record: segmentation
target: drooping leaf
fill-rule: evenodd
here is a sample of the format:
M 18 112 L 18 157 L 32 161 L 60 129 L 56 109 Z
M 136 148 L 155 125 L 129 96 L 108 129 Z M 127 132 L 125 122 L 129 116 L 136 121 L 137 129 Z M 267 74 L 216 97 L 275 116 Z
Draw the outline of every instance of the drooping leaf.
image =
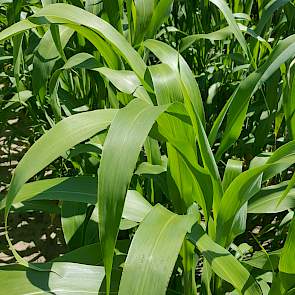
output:
M 77 114 L 65 119 L 56 125 L 35 142 L 19 163 L 14 173 L 10 186 L 6 201 L 6 215 L 17 194 L 20 190 L 24 183 L 70 148 L 82 141 L 94 135 L 100 131 L 108 127 L 118 110 L 98 110 L 85 113 Z
M 185 37 L 181 40 L 180 51 L 181 52 L 185 51 L 185 50 L 198 40 L 203 39 L 207 39 L 213 41 L 223 40 L 231 36 L 233 33 L 230 27 L 229 26 L 224 28 L 223 28 L 214 32 L 213 32 L 206 34 L 198 34 L 190 35 Z

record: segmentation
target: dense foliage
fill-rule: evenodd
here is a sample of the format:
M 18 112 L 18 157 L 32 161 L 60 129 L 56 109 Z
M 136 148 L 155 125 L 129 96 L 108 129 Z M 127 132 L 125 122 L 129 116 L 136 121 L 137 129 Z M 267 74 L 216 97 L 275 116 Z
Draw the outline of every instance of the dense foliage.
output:
M 0 69 L 0 131 L 6 130 L 12 116 L 29 125 L 31 134 L 22 134 L 31 146 L 16 167 L 6 194 L 0 204 L 3 211 L 6 240 L 18 263 L 0 267 L 1 292 L 18 295 L 25 294 L 160 294 L 295 294 L 295 221 L 293 210 L 295 203 L 294 174 L 295 150 L 295 2 L 290 0 L 104 0 L 38 1 L 0 0 Z M 28 262 L 14 249 L 7 230 L 10 210 L 20 205 L 59 215 L 68 252 L 52 261 L 41 264 Z

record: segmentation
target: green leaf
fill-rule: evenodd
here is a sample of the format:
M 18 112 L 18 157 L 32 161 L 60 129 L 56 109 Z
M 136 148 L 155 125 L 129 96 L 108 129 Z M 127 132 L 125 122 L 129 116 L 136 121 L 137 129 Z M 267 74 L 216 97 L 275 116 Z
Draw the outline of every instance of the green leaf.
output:
M 194 110 L 199 116 L 201 121 L 204 125 L 205 119 L 204 110 L 203 106 L 202 99 L 198 85 L 195 79 L 191 70 L 186 62 L 182 56 L 174 49 L 168 45 L 162 42 L 155 40 L 146 40 L 144 43 L 145 47 L 146 47 L 150 50 L 159 58 L 162 63 L 166 64 L 176 73 L 178 73 L 179 77 L 183 84 L 188 94 L 190 100 L 193 106 Z
M 173 102 L 179 102 L 183 101 L 183 97 L 181 91 L 181 86 L 177 77 L 177 73 L 173 70 L 166 64 L 159 64 L 157 65 L 149 66 L 148 69 L 151 75 L 152 80 L 155 94 L 157 101 L 157 105 L 162 105 L 167 104 Z
M 170 197 L 175 204 L 182 203 L 186 201 L 192 200 L 192 196 L 188 196 L 187 192 L 192 188 L 193 191 L 198 191 L 198 193 L 194 194 L 193 199 L 201 206 L 204 211 L 206 220 L 212 208 L 212 185 L 209 174 L 204 168 L 199 165 L 197 156 L 194 131 L 187 113 L 183 104 L 175 103 L 169 108 L 168 112 L 162 114 L 157 121 L 157 132 L 161 135 L 161 139 L 166 141 L 174 147 L 168 148 L 168 167 L 173 160 L 173 162 L 171 167 L 175 172 L 170 171 L 170 176 L 175 175 L 169 180 L 171 185 L 168 186 L 169 194 Z M 193 175 L 194 177 L 193 181 L 196 183 L 188 187 L 183 186 L 181 180 L 183 172 L 185 175 Z M 182 205 L 178 207 L 175 205 L 177 212 L 184 213 L 187 208 Z M 177 191 L 173 186 L 179 184 L 178 190 L 183 194 L 178 196 Z M 184 172 L 183 169 L 188 170 L 189 171 Z M 180 181 L 175 181 L 176 177 Z M 190 206 L 190 201 L 186 204 Z M 184 197 L 181 201 L 180 197 Z M 199 186 L 201 189 L 197 190 Z
M 120 62 L 121 64 L 120 56 L 117 55 L 114 50 L 103 38 L 90 28 L 89 28 L 75 24 L 69 23 L 68 26 L 78 33 L 80 34 L 87 39 L 94 45 L 101 55 L 105 60 L 108 66 L 113 69 L 117 69 L 120 68 Z
M 274 295 L 281 294 L 292 295 L 294 294 L 295 282 L 295 275 L 281 272 L 278 272 L 274 277 L 272 281 L 272 285 L 270 290 L 269 295 Z
M 152 126 L 159 115 L 166 110 L 168 106 L 160 106 L 156 107 L 141 100 L 134 99 L 126 107 L 120 110 L 112 123 L 105 142 L 99 170 L 98 191 L 99 225 L 99 232 L 106 271 L 107 283 L 107 289 L 110 283 L 110 278 L 115 244 L 119 229 L 126 193 L 142 146 Z
M 77 177 L 64 177 L 37 181 L 25 184 L 15 198 L 12 204 L 16 204 L 21 202 L 25 202 L 29 200 L 35 201 L 42 200 L 56 200 L 89 204 L 95 205 L 97 202 L 97 178 L 88 176 L 81 176 Z M 136 191 L 128 190 L 127 193 L 123 211 L 122 217 L 137 222 L 141 222 L 151 209 L 152 207 L 146 199 Z M 5 208 L 6 202 L 6 197 L 0 203 L 0 209 Z
M 151 21 L 148 28 L 147 35 L 148 38 L 153 38 L 157 31 L 163 23 L 164 22 L 166 18 L 168 18 L 172 9 L 172 6 L 174 1 L 172 0 L 159 0 L 158 2 L 157 0 L 157 5 L 154 9 Z
M 8 215 L 12 204 L 16 196 L 22 187 L 28 180 L 69 149 L 80 142 L 87 139 L 102 130 L 108 127 L 117 111 L 118 110 L 98 110 L 90 112 L 78 114 L 61 121 L 34 143 L 16 167 L 6 198 L 6 203 L 4 221 L 5 219 L 5 227 L 7 230 Z M 34 267 L 34 265 L 30 264 L 21 258 L 17 252 L 14 249 L 6 231 L 6 238 L 17 261 L 26 266 Z
M 221 143 L 216 155 L 216 159 L 220 159 L 222 155 L 238 138 L 241 132 L 246 115 L 249 102 L 251 98 L 254 94 L 271 75 L 279 69 L 282 64 L 295 55 L 295 35 L 292 35 L 281 41 L 279 43 L 272 52 L 265 63 L 263 65 L 241 82 L 239 86 L 230 99 L 227 121 L 225 130 L 223 134 Z M 221 122 L 220 121 L 218 125 L 219 127 Z
M 155 175 L 163 173 L 167 171 L 167 167 L 166 167 L 163 165 L 154 165 L 148 162 L 142 162 L 137 168 L 135 172 L 135 174 L 140 175 L 146 174 L 151 175 Z
M 242 168 L 243 162 L 238 160 L 229 159 L 226 166 L 222 182 L 223 187 L 224 191 L 226 190 L 231 183 L 236 177 L 242 173 Z
M 288 185 L 281 196 L 277 203 L 277 206 L 279 206 L 284 200 L 288 195 L 289 193 L 295 185 L 295 173 L 293 173 L 293 175 L 291 179 L 289 180 Z
M 217 166 L 204 129 L 204 114 L 202 100 L 198 86 L 187 64 L 181 56 L 173 49 L 169 46 L 161 42 L 153 40 L 145 40 L 145 46 L 149 49 L 164 63 L 170 66 L 175 72 L 179 72 L 179 78 L 186 109 L 190 117 L 192 124 L 198 143 L 204 166 L 210 174 L 213 186 L 213 196 L 214 200 L 213 205 L 214 209 L 213 212 L 216 213 L 218 208 L 222 192 L 221 182 Z M 197 92 L 197 100 L 195 98 Z
M 188 207 L 195 201 L 203 208 L 205 208 L 205 216 L 206 220 L 208 216 L 207 217 L 206 205 L 205 201 L 201 196 L 203 195 L 199 184 L 180 153 L 171 143 L 167 143 L 168 163 L 168 170 L 171 184 L 168 184 L 171 198 L 174 203 L 175 208 L 178 212 L 183 213 L 187 212 Z M 181 203 L 179 204 L 177 199 L 173 199 L 173 195 L 175 194 L 174 190 L 178 190 Z M 176 188 L 172 187 L 176 184 Z
M 262 13 L 258 23 L 256 29 L 255 28 L 256 33 L 260 35 L 268 22 L 273 16 L 274 12 L 283 6 L 290 2 L 290 0 L 271 0 L 264 6 L 261 13 Z
M 236 215 L 245 203 L 253 197 L 261 188 L 261 183 L 279 173 L 290 166 L 295 162 L 295 141 L 287 143 L 274 152 L 272 156 L 267 160 L 266 164 L 252 168 L 244 172 L 237 177 L 235 179 L 230 185 L 223 195 L 218 213 L 216 224 L 216 241 L 222 245 L 227 245 L 232 241 L 229 241 L 229 233 L 232 228 L 233 221 Z
M 24 183 L 37 173 L 43 169 L 49 164 L 60 156 L 66 151 L 82 141 L 91 137 L 100 131 L 105 129 L 109 126 L 117 111 L 118 110 L 97 110 L 89 112 L 74 115 L 65 119 L 57 124 L 34 143 L 19 163 L 16 168 L 11 182 L 6 201 L 6 214 L 7 214 L 11 205 Z
M 282 195 L 286 190 L 288 186 L 288 182 L 282 182 L 279 184 L 270 186 L 263 188 L 255 195 L 250 200 L 248 204 L 248 213 L 260 214 L 269 213 L 276 213 L 291 209 L 295 207 L 295 188 L 291 189 L 286 196 L 278 206 L 278 202 Z
M 27 106 L 26 101 L 33 96 L 32 92 L 29 90 L 25 90 L 17 93 L 13 96 L 5 106 L 3 109 L 7 108 L 14 104 L 18 104 Z
M 68 201 L 63 201 L 61 208 L 61 220 L 62 228 L 65 240 L 69 248 L 70 249 L 74 249 L 83 246 L 83 227 L 86 215 L 87 204 Z
M 293 61 L 292 61 L 289 67 L 286 84 L 285 87 L 283 95 L 283 107 L 287 125 L 288 128 L 289 136 L 292 140 L 295 140 L 295 87 L 295 66 L 294 68 L 295 62 Z
M 129 220 L 137 222 L 141 222 L 151 210 L 153 208 L 152 207 L 148 201 L 142 197 L 142 195 L 138 192 L 134 190 L 128 190 L 126 197 L 124 206 L 122 216 L 123 217 Z
M 99 266 L 87 265 L 75 263 L 63 262 L 53 262 L 55 263 L 36 264 L 38 268 L 48 269 L 52 272 L 44 271 L 38 271 L 24 268 L 24 267 L 16 265 L 1 266 L 0 269 L 1 290 L 6 294 L 22 295 L 41 294 L 54 294 L 59 295 L 77 293 L 82 295 L 91 294 L 97 294 L 98 291 L 103 281 L 105 275 L 103 267 Z
M 96 15 L 98 15 L 100 11 L 101 11 L 103 7 L 103 3 L 99 2 L 98 2 L 95 0 L 86 0 L 85 3 L 85 10 L 86 10 Z
M 231 36 L 233 33 L 230 27 L 229 26 L 224 28 L 223 28 L 214 32 L 209 33 L 205 34 L 196 34 L 187 36 L 182 39 L 181 38 L 180 48 L 180 52 L 183 52 L 195 42 L 198 40 L 203 39 L 207 39 L 213 41 L 217 41 L 224 40 Z
M 21 66 L 23 62 L 23 52 L 22 48 L 23 38 L 23 34 L 19 34 L 21 35 L 15 36 L 13 38 L 13 52 L 14 66 L 13 73 L 14 71 L 14 76 L 16 83 L 16 87 L 18 91 L 20 88 L 20 82 L 21 70 Z
M 134 28 L 134 39 L 133 43 L 136 44 L 140 43 L 144 38 L 145 34 L 153 15 L 154 11 L 154 0 L 135 0 L 133 1 L 134 9 L 131 11 L 133 12 Z
M 56 3 L 56 0 L 41 0 L 43 7 L 47 6 L 48 5 Z
M 33 64 L 32 78 L 32 82 L 33 90 L 35 95 L 39 95 L 42 102 L 45 97 L 46 93 L 46 86 L 49 79 L 50 75 L 57 60 L 60 58 L 59 53 L 53 41 L 52 35 L 49 29 L 42 38 L 34 55 Z M 75 32 L 70 28 L 65 27 L 60 25 L 60 36 L 61 44 L 62 48 L 64 48 L 73 34 Z
M 293 218 L 289 227 L 287 238 L 284 245 L 281 255 L 279 263 L 279 270 L 284 273 L 295 274 L 295 253 L 294 249 L 295 245 L 295 218 Z
M 226 190 L 235 178 L 242 173 L 243 163 L 242 161 L 237 160 L 229 159 L 226 166 L 222 184 L 223 186 L 224 191 L 227 191 Z M 238 235 L 244 232 L 246 228 L 247 212 L 247 203 L 243 205 L 235 216 L 232 227 L 232 235 L 229 240 L 232 240 Z
M 144 82 L 144 75 L 146 70 L 146 66 L 139 54 L 135 51 L 124 37 L 113 27 L 110 24 L 96 16 L 84 10 L 74 6 L 66 4 L 53 4 L 55 5 L 50 5 L 40 10 L 30 18 L 30 20 L 27 19 L 15 24 L 0 32 L 0 40 L 2 41 L 15 35 L 30 29 L 33 28 L 50 23 L 64 24 L 64 26 L 68 26 L 87 36 L 92 30 L 102 36 L 104 38 L 113 45 L 117 52 L 118 52 L 125 58 L 142 82 Z M 85 27 L 91 30 L 83 30 L 83 27 Z
M 59 26 L 56 24 L 52 24 L 50 27 L 51 34 L 56 48 L 60 56 L 63 60 L 65 63 L 67 59 L 64 52 L 63 47 L 64 47 L 61 42 L 61 36 Z
M 63 177 L 51 179 L 41 180 L 33 182 L 28 183 L 24 184 L 14 199 L 13 204 L 24 202 L 31 199 L 36 200 L 61 200 L 77 202 L 83 202 L 92 204 L 96 204 L 97 194 L 97 179 L 94 177 L 84 176 L 79 177 Z M 2 199 L 0 205 L 0 209 L 4 208 L 6 203 L 6 199 Z
M 122 32 L 121 15 L 122 10 L 123 0 L 115 0 L 111 1 L 107 0 L 103 0 L 103 8 L 106 12 L 108 16 L 110 23 L 120 32 Z
M 237 290 L 243 294 L 247 295 L 262 294 L 260 289 L 258 285 L 250 274 L 244 266 L 233 256 L 226 249 L 221 246 L 217 244 L 207 235 L 199 224 L 195 224 L 192 229 L 192 232 L 189 236 L 190 241 L 197 247 L 208 262 L 213 270 L 219 277 L 233 285 Z
M 271 271 L 279 269 L 278 268 L 280 256 L 282 251 L 280 249 L 266 254 L 264 251 L 255 252 L 252 257 L 248 260 L 244 260 L 243 263 L 259 269 L 267 270 Z
M 147 102 L 151 102 L 149 95 L 145 89 L 145 88 L 141 86 L 141 82 L 133 71 L 121 70 L 114 70 L 109 68 L 103 67 L 99 67 L 101 68 L 93 69 L 93 70 L 97 71 L 107 78 L 118 90 L 123 92 L 124 93 L 132 95 L 135 97 L 140 98 L 146 101 Z
M 237 39 L 248 58 L 251 62 L 252 57 L 251 53 L 249 49 L 245 39 L 234 18 L 230 9 L 227 4 L 224 0 L 210 0 L 210 2 L 217 6 L 221 11 L 223 14 L 229 25 L 229 26 Z
M 143 221 L 136 232 L 131 244 L 126 261 L 124 265 L 119 291 L 119 295 L 152 294 L 163 295 L 165 294 L 172 271 L 182 244 L 186 234 L 191 228 L 197 217 L 190 215 L 181 216 L 175 214 L 160 205 L 156 205 Z

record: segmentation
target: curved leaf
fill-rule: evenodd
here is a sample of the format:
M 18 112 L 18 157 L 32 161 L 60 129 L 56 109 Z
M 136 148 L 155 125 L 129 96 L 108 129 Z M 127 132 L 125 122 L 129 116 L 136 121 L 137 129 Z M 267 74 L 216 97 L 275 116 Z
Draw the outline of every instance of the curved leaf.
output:
M 57 124 L 34 143 L 19 163 L 14 173 L 7 196 L 6 209 L 6 215 L 14 199 L 24 183 L 37 173 L 43 169 L 49 164 L 70 148 L 82 141 L 92 136 L 108 127 L 118 110 L 97 110 L 89 112 L 74 115 L 65 119 Z
M 78 114 L 61 121 L 34 143 L 19 163 L 14 172 L 6 198 L 5 217 L 4 216 L 6 230 L 7 229 L 8 215 L 13 202 L 17 194 L 25 183 L 33 176 L 57 158 L 63 153 L 80 142 L 87 139 L 102 130 L 108 127 L 117 111 L 118 110 L 98 110 L 90 112 Z M 7 232 L 6 233 L 6 238 L 13 253 L 18 262 L 26 266 L 29 266 L 28 262 L 22 259 L 14 249 Z M 31 263 L 30 267 L 35 267 Z
M 200 39 L 207 39 L 213 41 L 218 41 L 223 40 L 231 36 L 233 33 L 230 27 L 229 26 L 210 33 L 204 34 L 196 34 L 187 36 L 182 39 L 180 45 L 180 52 L 184 51 L 185 50 L 189 47 L 195 42 Z

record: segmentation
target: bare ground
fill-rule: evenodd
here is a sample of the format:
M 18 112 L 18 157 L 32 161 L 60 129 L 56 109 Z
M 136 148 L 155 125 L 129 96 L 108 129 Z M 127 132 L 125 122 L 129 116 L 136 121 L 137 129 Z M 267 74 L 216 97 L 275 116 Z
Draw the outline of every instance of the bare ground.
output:
M 10 213 L 8 225 L 8 234 L 15 248 L 24 259 L 31 262 L 43 262 L 48 261 L 58 256 L 65 251 L 65 245 L 59 219 L 58 216 L 38 211 L 15 210 Z M 4 127 L 0 125 L 0 200 L 4 196 L 7 190 L 13 171 L 29 146 L 29 143 L 23 135 L 27 135 L 32 131 L 25 122 L 24 117 L 20 121 L 18 117 L 11 118 L 7 121 Z M 0 265 L 14 263 L 15 259 L 9 249 L 5 235 L 4 222 L 4 213 L 2 209 L 0 212 Z

